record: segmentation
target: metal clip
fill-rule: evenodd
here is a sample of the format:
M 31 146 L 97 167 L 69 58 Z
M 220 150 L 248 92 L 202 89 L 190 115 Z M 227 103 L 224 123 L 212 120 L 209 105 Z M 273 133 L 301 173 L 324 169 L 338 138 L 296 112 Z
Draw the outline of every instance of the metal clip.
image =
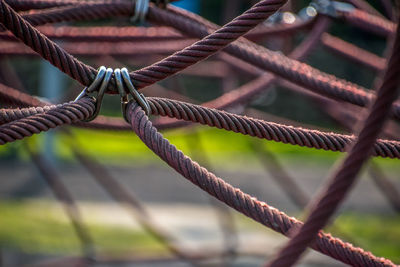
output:
M 98 72 L 94 80 L 90 86 L 89 87 L 85 87 L 83 90 L 77 97 L 74 101 L 76 101 L 80 99 L 85 96 L 89 96 L 90 97 L 89 93 L 91 93 L 95 91 L 97 91 L 97 93 L 96 97 L 92 97 L 96 100 L 95 109 L 93 115 L 82 121 L 88 122 L 96 118 L 100 111 L 101 106 L 104 95 L 112 75 L 113 71 L 110 67 L 106 69 L 103 65 L 98 70 Z M 98 88 L 99 84 L 101 86 Z
M 136 22 L 138 21 L 141 23 L 143 23 L 147 14 L 149 7 L 149 0 L 135 0 L 134 2 L 135 8 L 135 12 L 131 19 L 132 22 Z
M 355 8 L 352 4 L 342 2 L 327 0 L 315 0 L 309 5 L 316 9 L 318 13 L 330 16 L 335 18 L 340 16 L 341 15 L 339 14 L 352 12 Z
M 127 118 L 126 112 L 126 108 L 129 102 L 134 99 L 143 109 L 147 116 L 149 115 L 151 110 L 149 105 L 144 95 L 138 92 L 132 83 L 129 74 L 128 70 L 126 68 L 118 69 L 118 68 L 114 70 L 114 74 L 118 90 L 120 94 L 121 98 L 121 107 L 124 119 L 129 122 Z M 130 100 L 125 90 L 125 85 L 129 92 L 132 97 Z

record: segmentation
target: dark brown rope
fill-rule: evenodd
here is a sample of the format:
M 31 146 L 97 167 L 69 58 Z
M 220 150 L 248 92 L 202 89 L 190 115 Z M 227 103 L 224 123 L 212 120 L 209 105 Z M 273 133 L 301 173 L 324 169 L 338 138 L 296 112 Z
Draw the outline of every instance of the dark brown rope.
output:
M 148 97 L 147 99 L 150 105 L 152 114 L 174 118 L 185 121 L 189 121 L 222 129 L 273 141 L 312 148 L 335 151 L 345 152 L 348 145 L 356 139 L 352 136 L 323 132 L 316 130 L 311 130 L 273 123 L 238 115 L 227 112 L 187 103 L 163 98 L 154 98 Z M 28 120 L 37 116 L 44 116 L 43 122 L 50 125 L 54 121 L 64 119 L 65 115 L 59 113 L 66 107 L 73 107 L 87 114 L 91 111 L 85 102 L 83 103 L 70 103 L 54 107 L 43 113 L 32 115 L 44 110 L 44 108 L 11 109 L 1 110 L 2 121 L 20 118 L 26 118 L 21 120 Z M 392 158 L 400 158 L 400 142 L 379 139 L 375 144 L 372 155 L 376 156 Z M 4 132 L 12 123 L 19 124 L 20 138 L 16 138 L 16 133 L 12 132 L 13 139 L 5 139 L 0 134 L 0 140 L 9 142 L 17 139 L 21 139 L 25 136 L 32 136 L 31 125 L 24 123 L 18 123 L 20 119 L 0 126 L 0 133 Z M 53 115 L 49 118 L 46 117 L 49 112 Z M 86 100 L 93 104 L 91 100 Z
M 378 91 L 376 100 L 370 110 L 357 139 L 343 162 L 331 176 L 327 184 L 317 196 L 309 205 L 309 216 L 303 226 L 299 229 L 293 231 L 294 236 L 290 240 L 287 245 L 282 248 L 274 260 L 268 266 L 284 267 L 291 266 L 296 262 L 307 247 L 318 235 L 318 231 L 324 227 L 345 197 L 358 176 L 357 175 L 363 164 L 371 154 L 374 143 L 386 120 L 390 112 L 390 106 L 395 100 L 398 94 L 398 88 L 400 84 L 400 26 L 397 29 L 395 42 L 392 51 L 392 55 L 389 60 L 383 82 Z
M 241 41 L 228 46 L 225 50 L 263 69 L 269 70 L 282 77 L 286 78 L 318 93 L 349 102 L 361 106 L 367 106 L 372 99 L 372 95 L 368 93 L 361 87 L 337 78 L 331 75 L 325 74 L 305 64 L 289 59 L 283 55 L 269 50 L 246 41 Z M 174 14 L 155 8 L 149 8 L 149 19 L 161 23 L 174 27 L 192 36 L 203 38 L 218 27 L 210 22 L 205 23 L 203 19 L 194 20 L 195 16 L 192 14 L 186 13 L 175 8 L 169 8 Z M 47 59 L 66 73 L 86 86 L 94 76 L 95 70 L 71 57 L 63 59 L 65 66 L 60 66 L 61 62 L 59 60 L 55 61 L 44 54 L 41 55 Z M 49 40 L 35 31 L 35 29 L 27 24 L 15 13 L 13 19 L 26 26 L 20 29 L 28 32 L 33 31 L 38 39 L 36 43 L 40 41 L 47 47 L 48 46 L 53 54 L 67 57 L 64 51 L 55 51 L 61 49 Z M 135 81 L 135 74 L 131 74 L 132 81 L 136 87 L 140 88 L 154 82 L 150 77 L 142 78 L 147 80 L 145 84 L 141 81 Z M 118 5 L 113 6 L 107 6 L 108 11 L 114 11 L 120 14 L 116 9 L 121 8 L 126 12 L 127 7 L 122 8 L 123 4 Z M 393 109 L 394 116 L 400 119 L 400 105 L 396 103 Z M 29 40 L 24 40 L 26 44 L 30 45 L 33 49 L 40 53 L 45 51 L 38 51 L 32 43 L 31 37 Z M 93 8 L 81 8 L 81 10 L 92 12 Z M 20 35 L 14 33 L 20 38 L 25 38 L 24 34 Z M 140 70 L 134 73 L 139 73 L 143 70 Z M 3 7 L 6 5 L 1 1 Z M 140 75 L 145 75 L 146 71 Z M 12 28 L 13 24 L 8 26 Z
M 243 39 L 241 39 L 222 50 L 231 54 L 260 68 L 271 72 L 279 76 L 302 86 L 307 89 L 319 94 L 338 100 L 345 101 L 360 106 L 365 107 L 369 105 L 374 97 L 368 90 L 362 87 L 338 78 L 332 75 L 324 73 L 308 65 L 289 58 L 280 53 L 272 51 Z M 171 7 L 169 7 L 169 11 L 176 13 L 176 16 L 170 16 L 165 10 L 154 10 L 149 14 L 149 18 L 158 21 L 164 25 L 173 26 L 177 29 L 192 37 L 203 37 L 218 26 L 198 16 L 186 11 Z M 400 117 L 400 103 L 396 102 L 393 107 L 392 111 L 394 116 L 399 119 Z
M 141 88 L 161 80 L 198 62 L 217 52 L 256 26 L 278 10 L 286 1 L 284 0 L 263 0 L 256 4 L 250 9 L 223 27 L 203 39 L 184 49 L 150 66 L 137 71 L 131 77 L 133 82 L 136 87 Z M 86 86 L 90 84 L 90 81 L 94 79 L 95 70 L 72 57 L 64 50 L 38 31 L 13 10 L 2 0 L 0 3 L 0 22 L 18 38 L 51 63 L 62 71 Z M 125 8 L 124 13 L 131 11 Z
M 95 107 L 93 98 L 83 98 L 76 102 L 72 102 L 61 105 L 44 112 L 4 124 L 0 126 L 0 143 L 1 145 L 28 137 L 61 125 L 75 123 L 90 117 L 94 113 Z M 9 116 L 20 115 L 24 113 L 17 113 Z
M 198 187 L 241 213 L 270 228 L 287 236 L 291 228 L 295 227 L 299 227 L 303 224 L 295 219 L 266 204 L 232 186 L 200 166 L 180 151 L 161 135 L 148 119 L 144 112 L 140 107 L 134 103 L 129 107 L 129 116 L 133 130 L 146 145 L 164 161 L 179 173 Z M 330 256 L 345 263 L 357 266 L 396 266 L 389 260 L 377 257 L 368 252 L 366 252 L 360 248 L 356 248 L 351 245 L 320 231 L 317 240 L 311 247 L 322 253 Z

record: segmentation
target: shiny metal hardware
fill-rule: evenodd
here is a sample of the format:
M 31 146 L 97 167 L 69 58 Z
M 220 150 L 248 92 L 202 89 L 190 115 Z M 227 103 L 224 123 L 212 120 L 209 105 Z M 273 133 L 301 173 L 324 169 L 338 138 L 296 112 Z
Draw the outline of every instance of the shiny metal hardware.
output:
M 143 109 L 147 116 L 149 115 L 151 110 L 149 105 L 144 95 L 138 92 L 132 83 L 129 74 L 128 70 L 126 68 L 118 69 L 118 68 L 114 70 L 114 75 L 119 93 L 121 98 L 121 107 L 123 116 L 126 121 L 129 122 L 127 118 L 126 109 L 129 102 L 135 100 Z M 128 89 L 129 94 L 126 92 L 125 88 Z M 133 98 L 129 98 L 130 95 Z
M 316 0 L 309 4 L 316 9 L 318 13 L 330 16 L 335 18 L 340 16 L 340 14 L 352 12 L 355 8 L 353 5 L 348 3 L 329 0 Z
M 94 80 L 90 86 L 84 88 L 83 90 L 77 97 L 74 101 L 76 101 L 86 96 L 91 97 L 96 100 L 95 106 L 95 110 L 93 114 L 88 118 L 83 121 L 88 122 L 96 118 L 100 111 L 103 97 L 104 97 L 105 92 L 111 79 L 113 71 L 110 67 L 106 69 L 103 65 L 98 70 L 98 72 Z M 98 92 L 97 93 L 95 97 L 89 95 L 94 92 Z
M 135 9 L 135 14 L 131 17 L 131 21 L 133 22 L 137 22 L 138 21 L 142 23 L 143 23 L 147 14 L 149 7 L 149 0 L 136 0 L 134 1 Z

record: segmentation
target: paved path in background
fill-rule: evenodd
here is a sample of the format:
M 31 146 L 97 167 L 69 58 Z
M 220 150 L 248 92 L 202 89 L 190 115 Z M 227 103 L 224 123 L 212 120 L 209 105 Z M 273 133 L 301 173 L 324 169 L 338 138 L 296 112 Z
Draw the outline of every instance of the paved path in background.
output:
M 215 212 L 210 206 L 210 200 L 208 196 L 166 166 L 160 165 L 143 167 L 124 167 L 108 166 L 109 171 L 122 183 L 133 191 L 146 204 L 154 218 L 170 232 L 177 236 L 184 247 L 196 250 L 207 248 L 221 249 L 223 245 L 221 233 L 215 216 Z M 86 217 L 99 222 L 134 228 L 139 227 L 126 212 L 109 198 L 80 165 L 69 164 L 60 166 L 62 178 L 80 204 L 83 213 Z M 271 178 L 262 169 L 252 168 L 251 172 L 219 172 L 219 176 L 248 193 L 291 215 L 297 214 L 298 210 L 288 199 Z M 53 199 L 52 194 L 43 183 L 34 166 L 29 163 L 12 163 L 8 164 L 0 163 L 1 172 L 0 193 L 1 198 L 10 197 L 10 191 L 20 196 L 27 195 L 34 198 L 47 199 Z M 287 239 L 246 219 L 242 218 L 237 220 L 239 230 L 240 250 L 246 252 L 255 252 L 265 256 L 272 255 Z M 393 213 L 386 200 L 376 188 L 370 179 L 364 175 L 353 191 L 344 205 L 343 210 L 363 212 Z M 289 172 L 294 172 L 301 187 L 312 196 L 320 185 L 326 174 L 326 170 L 319 168 L 291 168 Z M 306 266 L 343 266 L 319 253 L 312 252 L 304 260 Z M 240 259 L 235 266 L 259 266 L 263 259 L 247 258 Z M 150 263 L 136 262 L 133 266 L 187 266 L 183 263 L 173 262 L 169 264 L 154 262 Z M 400 181 L 396 180 L 396 186 L 400 189 Z M 123 263 L 117 266 L 132 266 Z

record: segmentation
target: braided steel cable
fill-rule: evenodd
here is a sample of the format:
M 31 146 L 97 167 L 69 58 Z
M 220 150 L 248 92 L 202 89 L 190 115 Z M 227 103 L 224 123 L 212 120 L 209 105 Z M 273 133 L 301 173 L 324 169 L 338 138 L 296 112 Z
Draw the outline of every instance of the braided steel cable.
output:
M 152 115 L 165 116 L 181 120 L 194 122 L 222 129 L 273 141 L 289 144 L 315 148 L 319 149 L 345 152 L 348 144 L 352 143 L 356 139 L 352 136 L 332 133 L 327 133 L 316 130 L 311 130 L 278 124 L 255 119 L 201 106 L 163 98 L 152 98 L 148 97 L 147 99 L 151 107 L 151 111 Z M 400 158 L 400 142 L 379 139 L 375 144 L 373 154 L 375 156 L 394 158 Z
M 304 63 L 289 58 L 278 52 L 274 52 L 263 47 L 242 39 L 241 39 L 222 50 L 231 54 L 260 68 L 271 72 L 276 75 L 303 86 L 309 90 L 331 98 L 348 102 L 360 106 L 364 107 L 369 105 L 374 97 L 367 89 L 331 75 L 322 72 Z M 161 22 L 165 25 L 172 26 L 190 36 L 197 37 L 203 37 L 218 26 L 192 13 L 174 7 L 170 7 L 167 9 L 174 13 L 174 17 L 164 10 L 152 10 L 149 14 L 149 18 Z M 400 119 L 400 103 L 396 102 L 393 106 L 392 113 L 398 119 Z
M 160 26 L 156 27 L 142 27 L 126 26 L 122 27 L 108 26 L 99 27 L 97 26 L 86 27 L 66 26 L 61 26 L 57 27 L 51 26 L 40 26 L 36 28 L 43 34 L 52 40 L 57 39 L 69 41 L 99 41 L 112 42 L 135 41 L 161 41 L 178 40 L 187 38 L 175 30 L 169 27 Z M 315 22 L 315 17 L 307 20 L 302 20 L 292 24 L 281 23 L 272 25 L 264 24 L 258 26 L 245 35 L 246 38 L 252 40 L 259 40 L 267 37 L 279 35 L 286 35 L 300 31 L 309 29 Z M 33 25 L 37 26 L 44 23 L 49 11 L 44 11 L 45 16 L 40 15 L 41 21 L 37 21 L 33 20 L 31 15 L 23 15 L 22 17 L 28 21 Z M 16 41 L 15 37 L 9 33 L 0 33 L 0 39 Z M 50 20 L 45 23 L 53 23 L 56 21 Z M 34 17 L 38 16 L 36 13 Z
M 55 106 L 52 109 L 14 121 L 4 124 L 0 126 L 0 145 L 1 145 L 28 137 L 61 125 L 75 123 L 90 117 L 95 112 L 95 101 L 91 98 L 83 98 L 75 102 L 66 103 L 59 106 Z M 13 116 L 23 115 L 24 113 L 15 112 L 14 115 L 8 115 Z
M 367 106 L 371 101 L 373 95 L 369 93 L 363 88 L 315 69 L 306 64 L 293 60 L 289 59 L 280 53 L 276 53 L 247 41 L 242 40 L 229 46 L 224 50 L 252 63 L 257 66 L 304 86 L 309 89 L 327 96 L 342 100 L 361 106 Z M 172 14 L 166 11 L 150 7 L 148 16 L 151 20 L 174 27 L 190 35 L 202 38 L 212 33 L 213 30 L 217 29 L 217 26 L 203 19 L 196 19 L 195 15 L 180 10 L 176 8 L 168 7 Z M 89 84 L 89 79 L 93 79 L 95 72 L 93 68 L 86 65 L 69 56 L 59 47 L 43 36 L 32 27 L 26 23 L 14 11 L 14 19 L 24 24 L 24 29 L 35 32 L 37 37 L 45 44 L 49 46 L 56 55 L 61 55 L 66 66 L 60 66 L 60 61 L 53 62 L 48 53 L 43 56 L 48 60 L 72 77 L 85 85 Z M 150 67 L 131 73 L 132 82 L 138 89 L 153 83 L 159 79 L 165 78 L 166 73 L 170 73 L 171 69 L 159 68 L 153 65 L 157 72 L 152 72 Z M 393 114 L 396 118 L 400 118 L 400 103 L 395 103 L 393 110 Z M 115 10 L 122 6 L 123 4 L 108 7 L 107 11 L 114 11 L 119 14 L 125 14 L 127 10 L 125 6 L 124 13 L 119 13 Z M 1 3 L 3 8 L 6 4 L 2 1 Z M 32 41 L 25 40 L 26 45 Z M 7 12 L 13 12 L 8 7 Z M 32 43 L 31 48 L 36 49 Z M 138 77 L 143 80 L 135 80 Z M 115 88 L 109 89 L 114 92 Z M 183 63 L 183 67 L 188 65 Z M 24 38 L 24 35 L 18 37 Z M 136 76 L 137 73 L 141 75 Z
M 345 152 L 348 144 L 354 141 L 354 136 L 323 132 L 316 130 L 311 130 L 273 123 L 234 114 L 227 112 L 169 99 L 148 97 L 147 99 L 150 105 L 152 115 L 163 116 L 210 126 L 251 136 L 283 143 L 325 150 Z M 26 118 L 24 120 L 28 120 L 36 116 L 40 116 L 51 112 L 53 121 L 66 116 L 54 111 L 62 110 L 65 105 L 71 105 L 78 107 L 82 110 L 87 110 L 87 107 L 80 103 L 68 103 L 58 107 L 56 106 L 48 111 L 34 115 L 38 112 L 44 110 L 43 108 L 34 108 L 7 110 L 1 110 L 0 114 L 4 116 L 3 120 L 10 118 Z M 373 155 L 376 156 L 392 158 L 400 158 L 400 142 L 378 139 L 374 146 Z M 27 124 L 20 124 L 20 131 L 29 131 L 31 127 Z M 19 120 L 0 126 L 0 133 L 9 125 L 13 123 L 18 123 Z M 92 104 L 92 100 L 88 100 Z M 72 122 L 79 122 L 77 120 Z M 29 114 L 33 116 L 26 115 Z
M 392 49 L 392 54 L 389 60 L 382 84 L 378 90 L 376 100 L 371 108 L 358 136 L 356 142 L 352 145 L 348 154 L 342 163 L 338 168 L 330 177 L 327 184 L 312 202 L 309 206 L 309 215 L 305 223 L 301 228 L 294 230 L 293 236 L 290 240 L 280 251 L 277 256 L 273 259 L 269 265 L 279 267 L 291 266 L 296 262 L 307 247 L 316 237 L 320 229 L 324 227 L 345 197 L 358 176 L 357 175 L 363 164 L 367 160 L 371 153 L 372 148 L 390 112 L 390 107 L 397 97 L 400 83 L 400 28 L 398 25 L 396 35 L 395 42 Z
M 150 85 L 190 66 L 204 59 L 217 52 L 227 45 L 246 33 L 277 11 L 286 1 L 284 0 L 263 0 L 258 3 L 241 15 L 223 27 L 203 39 L 184 49 L 150 66 L 137 71 L 131 77 L 135 86 L 139 88 Z M 62 71 L 83 84 L 87 86 L 93 78 L 96 71 L 92 68 L 78 61 L 28 23 L 2 0 L 0 3 L 0 20 L 4 26 L 8 29 L 17 37 L 51 63 Z M 124 9 L 125 13 L 130 11 L 130 9 Z
M 299 227 L 303 224 L 294 218 L 288 216 L 282 212 L 251 196 L 232 186 L 208 171 L 186 156 L 161 135 L 148 119 L 144 112 L 136 103 L 132 103 L 128 108 L 129 117 L 132 128 L 142 141 L 156 154 L 170 166 L 191 182 L 209 194 L 233 208 L 239 212 L 276 231 L 287 236 L 291 228 L 295 227 Z M 345 263 L 357 266 L 395 266 L 391 261 L 383 258 L 379 258 L 360 248 L 353 247 L 351 244 L 342 242 L 341 240 L 333 237 L 320 231 L 317 239 L 312 248 Z

